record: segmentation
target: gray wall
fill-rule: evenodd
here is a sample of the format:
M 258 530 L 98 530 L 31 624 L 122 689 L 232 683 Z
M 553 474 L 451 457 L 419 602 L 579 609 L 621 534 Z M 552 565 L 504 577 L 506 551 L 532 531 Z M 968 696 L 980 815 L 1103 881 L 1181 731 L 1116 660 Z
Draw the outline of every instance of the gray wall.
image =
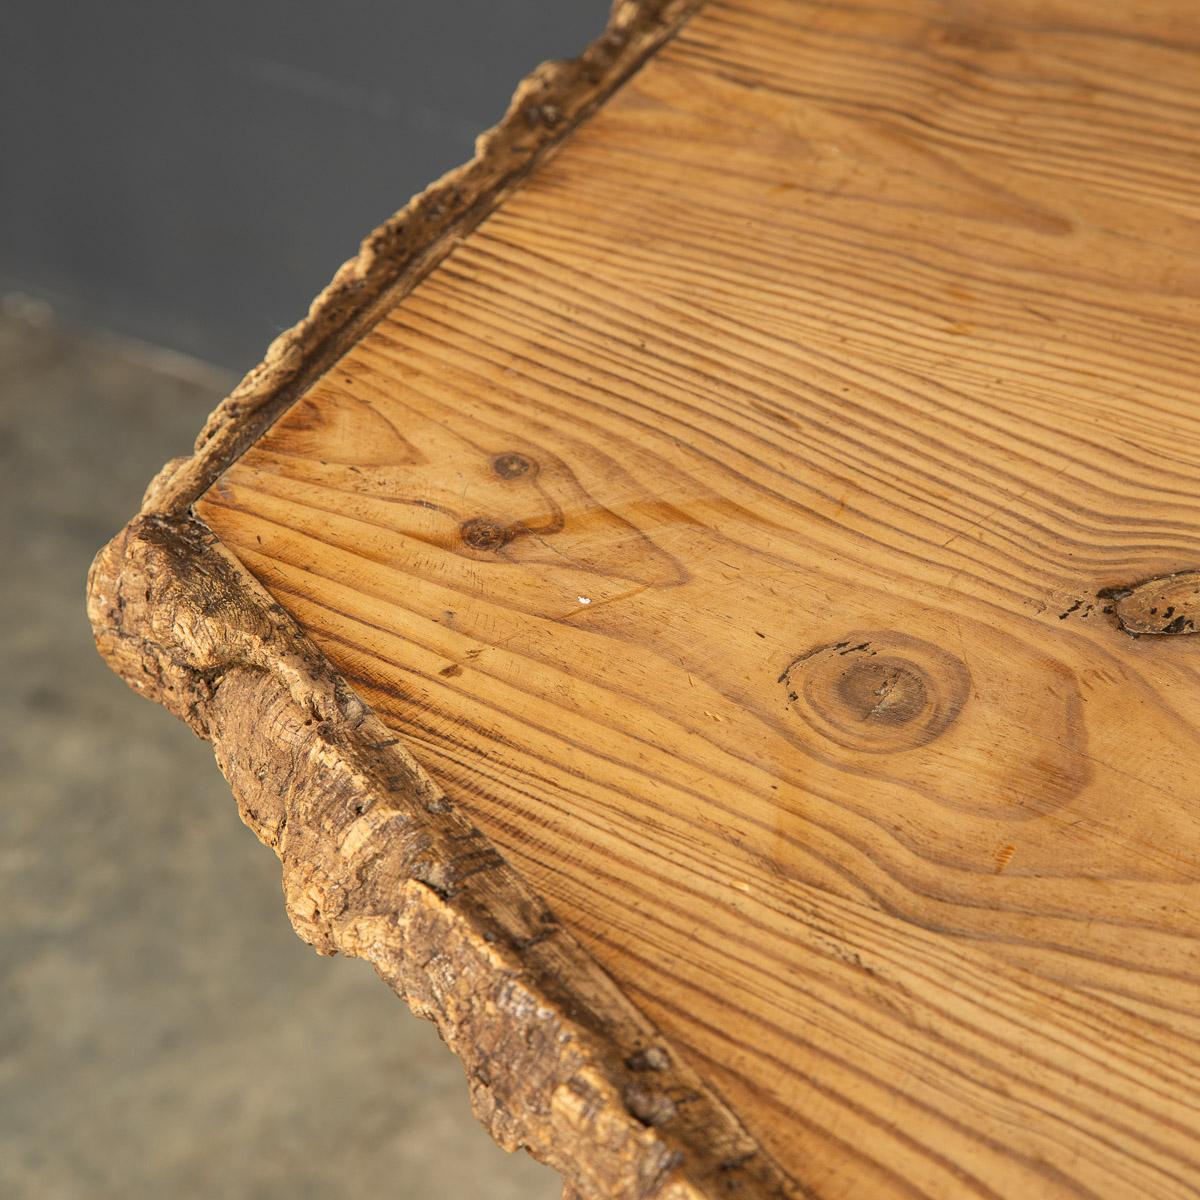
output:
M 4 0 L 0 17 L 0 291 L 18 290 L 48 300 L 67 321 L 125 332 L 241 371 L 257 360 L 269 338 L 296 320 L 360 237 L 434 178 L 471 156 L 474 134 L 497 121 L 517 80 L 544 58 L 573 56 L 602 29 L 610 0 L 187 0 Z

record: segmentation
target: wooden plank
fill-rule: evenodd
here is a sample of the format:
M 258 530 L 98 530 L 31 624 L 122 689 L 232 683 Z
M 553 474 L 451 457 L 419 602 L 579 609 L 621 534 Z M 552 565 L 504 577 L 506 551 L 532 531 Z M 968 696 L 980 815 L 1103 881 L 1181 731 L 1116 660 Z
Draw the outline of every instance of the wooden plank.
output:
M 343 356 L 209 491 L 196 510 L 418 759 L 452 803 L 472 818 L 779 1165 L 808 1196 L 1194 1196 L 1200 1179 L 1200 888 L 1200 413 L 1196 410 L 1200 11 L 1181 0 L 1138 6 L 910 1 L 897 8 L 765 0 L 714 0 Z
M 818 1194 L 1186 1195 L 1196 1184 L 1196 1085 L 1199 658 L 1195 638 L 1128 638 L 1116 626 L 1105 591 L 1200 565 L 1200 426 L 1195 405 L 1196 151 L 1197 55 L 1177 38 L 1192 6 L 1160 6 L 1156 23 L 1123 29 L 1085 5 L 980 9 L 915 3 L 898 10 L 744 0 L 713 5 L 360 345 L 209 496 L 200 511 L 664 1030 L 689 1052 L 784 1166 Z M 1122 1022 L 1148 1047 L 1158 1044 L 1188 1080 L 1173 1120 L 1154 1097 L 1157 1056 L 1111 1040 L 1104 1069 L 1093 1057 Z M 1047 999 L 1038 978 L 1076 988 Z

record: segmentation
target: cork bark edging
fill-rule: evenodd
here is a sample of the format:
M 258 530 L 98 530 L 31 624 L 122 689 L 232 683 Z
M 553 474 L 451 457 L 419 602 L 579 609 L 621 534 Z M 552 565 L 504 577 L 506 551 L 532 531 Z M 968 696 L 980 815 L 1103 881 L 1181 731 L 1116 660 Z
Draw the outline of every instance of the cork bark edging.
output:
M 476 158 L 433 185 L 366 240 L 296 327 L 277 338 L 264 359 L 210 417 L 191 457 L 169 462 L 147 491 L 142 512 L 98 556 L 89 575 L 88 606 L 100 653 L 136 691 L 162 704 L 210 741 L 246 824 L 281 858 L 286 909 L 298 934 L 320 952 L 362 956 L 418 1014 L 430 1018 L 466 1068 L 475 1113 L 505 1149 L 523 1147 L 564 1174 L 565 1193 L 581 1200 L 697 1200 L 727 1195 L 753 1200 L 791 1196 L 791 1185 L 714 1094 L 671 1053 L 667 1043 L 479 831 L 458 812 L 288 616 L 189 507 L 373 322 L 420 279 L 697 7 L 697 0 L 617 0 L 609 29 L 578 61 L 543 66 L 521 85 L 503 122 L 478 140 Z
M 505 1149 L 527 1147 L 587 1200 L 694 1200 L 727 1196 L 751 1200 L 789 1196 L 786 1179 L 693 1072 L 675 1058 L 660 1035 L 475 827 L 463 817 L 292 621 L 196 517 L 142 514 L 98 556 L 89 578 L 89 609 L 102 655 L 138 692 L 162 704 L 211 742 L 247 825 L 282 859 L 285 905 L 296 932 L 320 952 L 362 956 L 417 1013 L 433 1020 L 466 1069 L 475 1113 Z
M 197 438 L 193 455 L 168 462 L 148 489 L 142 508 L 180 514 L 336 361 L 339 356 L 446 256 L 456 243 L 489 214 L 547 153 L 551 152 L 684 23 L 705 0 L 614 0 L 607 30 L 575 60 L 544 62 L 519 84 L 503 120 L 477 138 L 474 158 L 437 180 L 364 239 L 356 256 L 343 264 L 300 322 L 273 340 L 264 357 L 216 409 Z

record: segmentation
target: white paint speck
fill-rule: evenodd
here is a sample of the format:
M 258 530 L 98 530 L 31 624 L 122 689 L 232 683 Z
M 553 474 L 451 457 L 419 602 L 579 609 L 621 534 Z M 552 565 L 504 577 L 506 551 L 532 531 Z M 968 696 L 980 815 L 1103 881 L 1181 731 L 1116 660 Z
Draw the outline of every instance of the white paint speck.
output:
M 588 597 L 582 596 L 577 597 L 579 604 L 586 605 L 591 603 L 591 599 Z

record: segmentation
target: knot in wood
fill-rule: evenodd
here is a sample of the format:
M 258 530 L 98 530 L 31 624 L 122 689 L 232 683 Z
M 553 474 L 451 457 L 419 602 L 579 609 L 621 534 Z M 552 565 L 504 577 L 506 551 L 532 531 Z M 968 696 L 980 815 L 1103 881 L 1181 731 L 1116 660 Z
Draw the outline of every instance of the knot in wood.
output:
M 1176 636 L 1200 633 L 1200 571 L 1192 570 L 1155 577 L 1128 586 L 1102 589 L 1098 594 L 1099 599 L 1113 601 L 1113 612 L 1122 631 L 1133 636 L 1150 635 Z
M 477 517 L 463 522 L 459 530 L 462 543 L 475 550 L 486 552 L 499 550 L 508 542 L 510 534 L 507 527 L 489 518 Z
M 891 631 L 855 632 L 836 642 L 816 646 L 795 657 L 778 679 L 785 687 L 789 707 L 825 739 L 847 749 L 887 754 L 924 745 L 943 733 L 958 716 L 970 692 L 970 676 L 964 664 L 953 655 L 923 640 Z
M 494 473 L 504 479 L 515 479 L 536 472 L 536 463 L 524 455 L 514 452 L 509 452 L 500 455 L 493 459 L 492 466 Z

